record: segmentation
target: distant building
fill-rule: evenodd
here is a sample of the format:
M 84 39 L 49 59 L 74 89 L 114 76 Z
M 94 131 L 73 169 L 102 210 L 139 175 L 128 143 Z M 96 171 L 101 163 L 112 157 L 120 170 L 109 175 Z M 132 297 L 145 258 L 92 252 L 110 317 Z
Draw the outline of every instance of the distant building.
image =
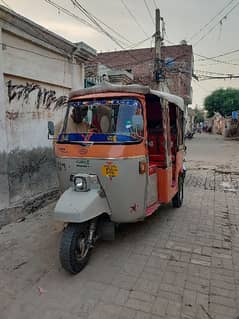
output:
M 75 44 L 51 32 L 35 23 L 0 5 L 0 131 L 0 224 L 7 222 L 10 218 L 10 207 L 15 215 L 16 207 L 22 207 L 23 203 L 32 200 L 35 206 L 40 202 L 41 197 L 57 188 L 57 183 L 54 160 L 52 154 L 52 142 L 47 139 L 47 123 L 48 119 L 55 121 L 62 115 L 69 91 L 84 86 L 84 62 L 95 57 L 96 51 L 84 43 L 80 42 Z
M 154 83 L 154 68 L 155 48 L 144 48 L 142 49 L 138 49 L 119 51 L 99 53 L 93 61 L 86 64 L 86 79 L 97 77 L 98 73 L 98 66 L 101 64 L 111 69 L 111 72 L 118 70 L 123 70 L 134 76 L 130 83 L 137 83 L 152 86 Z M 165 81 L 169 89 L 170 93 L 178 95 L 182 97 L 187 105 L 192 103 L 192 92 L 191 83 L 193 71 L 193 55 L 192 46 L 183 44 L 182 45 L 164 46 L 161 49 L 162 55 L 162 59 L 166 65 L 165 70 Z

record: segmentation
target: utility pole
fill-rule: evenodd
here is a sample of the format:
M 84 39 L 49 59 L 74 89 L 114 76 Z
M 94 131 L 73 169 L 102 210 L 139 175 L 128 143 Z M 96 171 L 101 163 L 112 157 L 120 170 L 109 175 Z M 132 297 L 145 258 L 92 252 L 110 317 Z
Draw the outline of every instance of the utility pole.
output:
M 161 21 L 160 10 L 158 9 L 156 9 L 155 14 L 156 27 L 155 38 L 155 54 L 154 73 L 155 85 L 155 89 L 159 90 L 163 90 L 162 83 L 161 84 L 162 78 L 162 73 L 161 54 L 161 43 L 162 39 L 161 34 Z

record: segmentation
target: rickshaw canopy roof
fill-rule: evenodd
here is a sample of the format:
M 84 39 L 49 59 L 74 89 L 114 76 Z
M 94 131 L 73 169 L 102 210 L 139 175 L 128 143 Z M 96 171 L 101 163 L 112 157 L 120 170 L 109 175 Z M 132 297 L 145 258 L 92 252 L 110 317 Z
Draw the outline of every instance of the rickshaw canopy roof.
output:
M 130 85 L 115 85 L 108 83 L 103 83 L 103 84 L 87 88 L 76 90 L 70 92 L 69 97 L 70 99 L 76 97 L 83 96 L 91 94 L 102 93 L 118 92 L 127 93 L 135 93 L 147 95 L 154 95 L 176 105 L 184 112 L 184 100 L 180 97 L 175 95 L 160 91 L 150 89 L 150 87 L 141 85 L 134 84 Z

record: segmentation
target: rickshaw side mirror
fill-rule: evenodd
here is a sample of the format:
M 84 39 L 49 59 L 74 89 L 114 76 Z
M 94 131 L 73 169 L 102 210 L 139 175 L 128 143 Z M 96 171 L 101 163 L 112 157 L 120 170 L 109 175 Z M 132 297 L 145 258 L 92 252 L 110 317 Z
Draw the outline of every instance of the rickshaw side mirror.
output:
M 48 121 L 48 139 L 50 136 L 54 136 L 54 130 L 55 132 L 54 123 L 52 121 Z
M 132 120 L 132 127 L 135 131 L 136 130 L 142 131 L 144 128 L 143 121 L 143 117 L 140 113 L 139 115 L 133 115 Z

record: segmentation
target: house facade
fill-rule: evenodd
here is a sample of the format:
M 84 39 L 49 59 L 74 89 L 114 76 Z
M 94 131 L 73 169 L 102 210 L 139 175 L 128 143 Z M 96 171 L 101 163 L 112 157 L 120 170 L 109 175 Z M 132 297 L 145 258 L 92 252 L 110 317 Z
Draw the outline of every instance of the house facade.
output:
M 52 152 L 52 141 L 48 140 L 47 124 L 48 120 L 58 121 L 64 113 L 68 94 L 70 90 L 84 87 L 84 62 L 96 56 L 96 51 L 84 43 L 72 43 L 40 26 L 11 10 L 0 5 L 0 136 L 0 224 L 8 222 L 11 217 L 11 210 L 14 217 L 26 203 L 31 202 L 36 206 L 46 194 L 55 193 L 58 187 L 54 159 Z
M 144 49 L 139 49 L 109 52 L 99 53 L 95 59 L 88 64 L 86 64 L 86 78 L 97 76 L 98 65 L 102 64 L 114 71 L 119 70 L 123 70 L 133 75 L 132 83 L 137 83 L 152 86 L 154 85 L 154 70 L 155 48 L 142 48 Z M 163 66 L 163 72 L 164 82 L 167 86 L 170 93 L 175 94 L 183 98 L 186 106 L 192 103 L 192 92 L 191 83 L 193 71 L 193 55 L 192 46 L 188 45 L 174 45 L 172 46 L 162 46 L 161 51 Z

